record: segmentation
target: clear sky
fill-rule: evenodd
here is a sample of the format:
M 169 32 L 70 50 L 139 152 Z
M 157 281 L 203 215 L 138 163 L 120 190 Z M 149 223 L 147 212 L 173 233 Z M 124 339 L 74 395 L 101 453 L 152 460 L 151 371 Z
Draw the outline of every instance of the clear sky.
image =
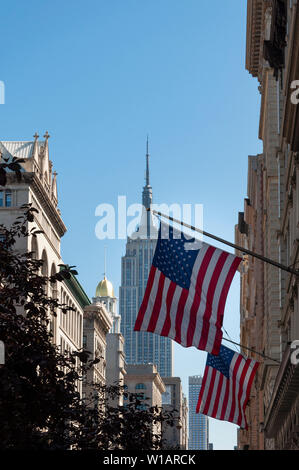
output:
M 99 240 L 95 235 L 95 226 L 99 218 L 95 216 L 95 208 L 102 203 L 117 204 L 117 196 L 126 195 L 128 204 L 141 202 L 141 194 L 144 181 L 146 137 L 149 133 L 151 181 L 155 203 L 204 204 L 204 229 L 232 241 L 234 237 L 234 227 L 246 196 L 247 158 L 262 151 L 258 136 L 258 120 L 260 101 L 256 81 L 245 70 L 246 0 L 240 0 L 113 0 L 26 0 L 2 0 L 1 5 L 1 19 L 0 80 L 5 83 L 5 104 L 0 106 L 0 140 L 31 140 L 36 130 L 42 138 L 47 129 L 50 134 L 50 158 L 58 174 L 59 206 L 68 231 L 61 243 L 64 262 L 77 266 L 80 281 L 91 298 L 104 271 L 104 246 L 107 246 L 107 276 L 113 283 L 117 297 L 120 283 L 120 260 L 125 251 L 125 240 Z M 174 344 L 174 373 L 182 378 L 186 395 L 189 375 L 203 374 L 206 354 L 193 348 L 186 349 Z M 239 276 L 237 272 L 229 293 L 224 324 L 232 339 L 239 340 Z M 216 449 L 232 449 L 236 442 L 236 426 L 210 419 L 210 440 Z

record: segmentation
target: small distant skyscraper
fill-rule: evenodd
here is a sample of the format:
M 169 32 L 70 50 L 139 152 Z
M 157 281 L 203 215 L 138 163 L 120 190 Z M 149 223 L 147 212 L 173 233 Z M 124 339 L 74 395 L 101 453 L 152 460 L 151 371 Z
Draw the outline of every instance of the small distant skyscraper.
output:
M 189 444 L 188 448 L 191 450 L 208 450 L 209 442 L 209 438 L 208 417 L 202 414 L 197 414 L 196 409 L 199 393 L 202 383 L 202 376 L 190 376 L 189 379 Z
M 138 311 L 143 298 L 154 253 L 157 239 L 157 228 L 154 226 L 151 212 L 143 210 L 140 224 L 137 230 L 127 239 L 126 250 L 126 254 L 122 258 L 120 297 L 119 311 L 121 316 L 121 332 L 125 339 L 125 355 L 127 364 L 141 364 L 152 363 L 156 365 L 160 375 L 169 377 L 172 376 L 172 341 L 168 338 L 145 332 L 134 332 L 134 327 Z M 152 203 L 152 188 L 150 184 L 149 171 L 149 162 L 148 141 L 147 139 L 146 154 L 146 183 L 143 189 L 142 198 L 142 202 L 144 209 L 149 208 Z

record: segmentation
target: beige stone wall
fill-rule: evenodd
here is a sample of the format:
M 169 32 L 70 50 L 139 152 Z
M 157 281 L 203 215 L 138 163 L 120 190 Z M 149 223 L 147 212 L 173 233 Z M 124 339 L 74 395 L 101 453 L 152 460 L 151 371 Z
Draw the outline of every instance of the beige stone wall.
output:
M 33 227 L 44 232 L 36 237 L 21 238 L 17 240 L 16 249 L 23 251 L 34 251 L 36 258 L 43 260 L 42 274 L 49 276 L 59 270 L 59 264 L 63 264 L 60 253 L 61 238 L 66 230 L 58 207 L 56 174 L 52 172 L 52 163 L 49 159 L 49 149 L 47 139 L 38 146 L 36 142 L 0 142 L 0 149 L 2 153 L 13 148 L 18 157 L 18 151 L 26 146 L 31 149 L 22 165 L 24 169 L 21 182 L 18 182 L 14 174 L 9 174 L 7 186 L 0 189 L 4 191 L 11 190 L 12 198 L 10 207 L 0 207 L 0 224 L 10 227 L 17 217 L 22 215 L 23 211 L 19 206 L 30 203 L 39 212 L 34 214 L 35 220 L 28 224 L 29 232 Z M 51 318 L 50 328 L 53 334 L 53 342 L 64 351 L 75 351 L 82 348 L 83 328 L 83 309 L 74 295 L 65 283 L 57 283 L 57 285 L 48 285 L 48 294 L 56 298 L 61 302 L 73 307 L 76 311 L 63 314 L 61 310 L 57 311 L 57 316 Z M 78 386 L 81 393 L 81 382 Z
M 298 267 L 299 207 L 298 169 L 299 133 L 298 107 L 291 104 L 290 94 L 292 81 L 299 78 L 299 10 L 297 2 L 248 0 L 248 11 L 246 64 L 248 71 L 260 81 L 261 103 L 259 136 L 263 143 L 263 155 L 258 157 L 258 171 L 249 164 L 248 173 L 248 196 L 252 210 L 245 205 L 245 221 L 248 225 L 247 234 L 240 233 L 240 227 L 236 231 L 236 240 L 249 246 L 259 253 L 284 265 Z M 268 359 L 263 359 L 257 375 L 256 384 L 248 410 L 251 425 L 249 431 L 239 433 L 239 447 L 246 445 L 253 449 L 299 449 L 299 372 L 291 366 L 289 344 L 299 337 L 298 277 L 265 263 L 259 265 L 255 260 L 248 258 L 248 272 L 241 274 L 241 341 L 280 362 L 280 365 Z M 276 67 L 273 54 L 268 63 L 264 57 L 264 39 L 270 40 L 272 50 L 280 51 L 284 57 L 284 66 Z M 281 35 L 278 26 L 283 24 L 287 21 L 285 36 Z M 282 12 L 286 5 L 286 17 Z

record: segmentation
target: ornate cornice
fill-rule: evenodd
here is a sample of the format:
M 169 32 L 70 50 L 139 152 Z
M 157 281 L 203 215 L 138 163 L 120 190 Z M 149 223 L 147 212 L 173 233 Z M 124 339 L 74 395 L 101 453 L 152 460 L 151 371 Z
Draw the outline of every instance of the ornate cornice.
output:
M 97 305 L 91 304 L 92 305 L 87 305 L 84 309 L 84 318 L 93 320 L 98 324 L 99 328 L 99 330 L 103 331 L 105 335 L 108 333 L 112 326 L 112 320 L 110 316 L 106 310 L 104 306 Z
M 279 431 L 283 426 L 284 422 L 291 410 L 292 405 L 297 396 L 299 385 L 299 365 L 296 366 L 292 364 L 290 359 L 291 353 L 290 347 L 288 346 L 284 353 L 282 361 L 275 382 L 271 400 L 265 415 L 265 430 L 267 438 L 275 437 Z
M 298 55 L 299 43 L 299 12 L 298 5 L 294 5 L 294 12 L 290 28 L 287 60 L 285 87 L 285 94 L 286 96 L 283 116 L 282 137 L 290 146 L 291 151 L 298 152 L 299 150 L 299 121 L 298 104 L 294 104 L 292 101 L 291 96 L 294 90 L 292 87 L 292 83 L 298 79 L 299 75 L 299 59 Z
M 32 190 L 36 196 L 43 210 L 49 219 L 51 223 L 55 229 L 57 233 L 60 238 L 66 233 L 67 229 L 63 222 L 58 209 L 55 205 L 51 200 L 45 189 L 36 173 L 32 172 L 22 172 L 22 177 L 21 181 L 18 181 L 16 175 L 13 173 L 7 173 L 7 179 L 8 185 L 17 185 L 21 187 L 22 183 L 28 185 Z
M 24 180 L 30 182 L 32 188 L 37 195 L 40 203 L 44 211 L 47 215 L 58 233 L 59 237 L 62 237 L 66 233 L 67 229 L 63 222 L 59 213 L 57 209 L 52 202 L 50 198 L 44 188 L 38 176 L 34 173 L 24 173 Z
M 247 0 L 247 23 L 246 46 L 246 68 L 253 77 L 258 77 L 259 73 L 262 55 L 262 48 L 261 48 L 263 36 L 264 22 L 264 17 L 265 9 L 269 6 L 270 2 L 268 0 L 266 3 L 262 0 Z

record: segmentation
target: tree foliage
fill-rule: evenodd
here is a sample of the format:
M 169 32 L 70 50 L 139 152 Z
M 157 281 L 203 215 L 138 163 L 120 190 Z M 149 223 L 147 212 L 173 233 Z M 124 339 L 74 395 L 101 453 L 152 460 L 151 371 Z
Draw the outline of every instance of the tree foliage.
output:
M 71 307 L 60 303 L 58 299 L 47 296 L 47 285 L 62 282 L 76 272 L 73 266 L 62 265 L 59 272 L 49 277 L 41 276 L 42 260 L 35 259 L 34 253 L 16 251 L 16 241 L 22 237 L 34 237 L 39 235 L 40 231 L 34 228 L 29 231 L 27 222 L 33 222 L 36 210 L 30 205 L 21 206 L 24 214 L 17 219 L 10 228 L 0 225 L 0 339 L 5 345 L 5 364 L 0 367 L 0 449 L 81 449 L 98 449 L 102 450 L 117 449 L 159 449 L 163 447 L 163 440 L 160 430 L 161 422 L 173 424 L 172 413 L 166 413 L 157 407 L 150 407 L 136 394 L 128 394 L 122 387 L 116 386 L 109 387 L 91 384 L 93 391 L 90 397 L 82 398 L 79 385 L 86 376 L 86 370 L 96 362 L 89 359 L 89 352 L 82 350 L 67 354 L 55 345 L 49 326 L 51 319 L 59 309 L 67 315 Z M 6 162 L 0 166 L 0 183 L 3 187 L 6 182 L 5 172 L 10 163 Z M 113 399 L 124 393 L 124 406 L 112 406 Z M 18 161 L 13 161 L 14 166 L 8 169 L 17 172 L 18 179 L 22 177 Z

